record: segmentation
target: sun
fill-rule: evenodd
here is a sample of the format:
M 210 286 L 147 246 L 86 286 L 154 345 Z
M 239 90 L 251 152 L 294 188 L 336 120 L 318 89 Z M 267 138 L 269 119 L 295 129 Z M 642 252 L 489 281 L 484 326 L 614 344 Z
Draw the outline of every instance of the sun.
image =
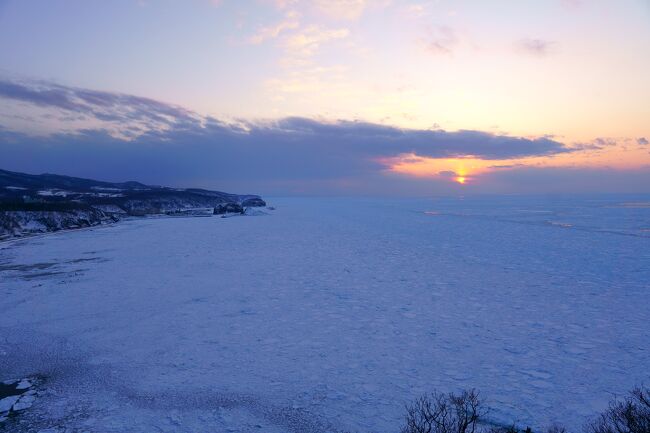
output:
M 463 176 L 458 176 L 454 178 L 455 181 L 460 184 L 465 184 L 467 180 L 467 178 Z

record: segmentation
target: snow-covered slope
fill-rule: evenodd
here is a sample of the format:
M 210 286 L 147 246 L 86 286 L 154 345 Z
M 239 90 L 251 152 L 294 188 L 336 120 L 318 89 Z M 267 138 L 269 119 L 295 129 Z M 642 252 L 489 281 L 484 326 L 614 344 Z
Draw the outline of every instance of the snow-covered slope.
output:
M 0 380 L 43 376 L 35 402 L 7 427 L 17 433 L 46 429 L 103 432 L 316 432 L 347 431 L 383 433 L 396 432 L 401 426 L 404 404 L 425 391 L 478 387 L 490 407 L 492 420 L 541 427 L 557 420 L 577 432 L 586 419 L 605 408 L 613 393 L 622 394 L 639 382 L 650 383 L 650 266 L 650 208 L 637 205 L 650 202 L 649 198 L 530 200 L 521 198 L 444 200 L 274 199 L 275 214 L 256 218 L 134 219 L 115 225 L 16 241 L 0 251 Z

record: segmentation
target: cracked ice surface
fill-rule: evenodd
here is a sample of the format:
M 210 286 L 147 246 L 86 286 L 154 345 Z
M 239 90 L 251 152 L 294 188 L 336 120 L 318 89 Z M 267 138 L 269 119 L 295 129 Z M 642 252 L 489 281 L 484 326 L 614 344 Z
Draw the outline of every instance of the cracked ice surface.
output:
M 194 431 L 322 432 L 326 431 L 395 432 L 400 427 L 404 404 L 424 391 L 475 387 L 482 391 L 496 421 L 541 427 L 556 420 L 575 430 L 616 394 L 650 378 L 650 335 L 647 330 L 650 312 L 650 208 L 624 204 L 644 202 L 644 198 L 577 200 L 502 198 L 498 199 L 428 200 L 275 199 L 275 214 L 249 218 L 182 218 L 126 221 L 112 227 L 56 234 L 4 244 L 0 255 L 0 367 L 6 379 L 42 374 L 44 391 L 13 427 L 57 431 L 61 426 L 97 432 Z

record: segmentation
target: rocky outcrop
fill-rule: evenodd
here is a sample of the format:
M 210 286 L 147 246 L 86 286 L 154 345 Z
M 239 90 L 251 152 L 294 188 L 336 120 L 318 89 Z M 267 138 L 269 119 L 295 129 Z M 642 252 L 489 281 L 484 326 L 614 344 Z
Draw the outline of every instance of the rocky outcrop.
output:
M 221 215 L 231 213 L 235 213 L 244 214 L 244 207 L 238 203 L 223 203 L 218 205 L 214 207 L 214 215 Z
M 266 206 L 266 202 L 259 197 L 255 196 L 253 197 L 245 198 L 241 203 L 243 207 L 262 207 Z

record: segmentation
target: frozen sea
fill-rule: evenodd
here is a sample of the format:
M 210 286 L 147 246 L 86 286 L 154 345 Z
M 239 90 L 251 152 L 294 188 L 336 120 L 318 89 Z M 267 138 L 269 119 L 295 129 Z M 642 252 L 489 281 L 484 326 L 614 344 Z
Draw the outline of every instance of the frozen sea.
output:
M 425 392 L 478 388 L 489 406 L 491 421 L 541 427 L 557 421 L 578 432 L 584 421 L 606 407 L 608 400 L 642 382 L 650 385 L 650 197 L 511 197 L 401 199 L 271 198 L 268 203 L 277 208 L 267 216 L 222 218 L 157 218 L 124 221 L 113 226 L 53 234 L 0 245 L 0 380 L 41 376 L 40 392 L 32 407 L 0 427 L 8 431 L 169 432 L 398 432 L 406 403 Z

